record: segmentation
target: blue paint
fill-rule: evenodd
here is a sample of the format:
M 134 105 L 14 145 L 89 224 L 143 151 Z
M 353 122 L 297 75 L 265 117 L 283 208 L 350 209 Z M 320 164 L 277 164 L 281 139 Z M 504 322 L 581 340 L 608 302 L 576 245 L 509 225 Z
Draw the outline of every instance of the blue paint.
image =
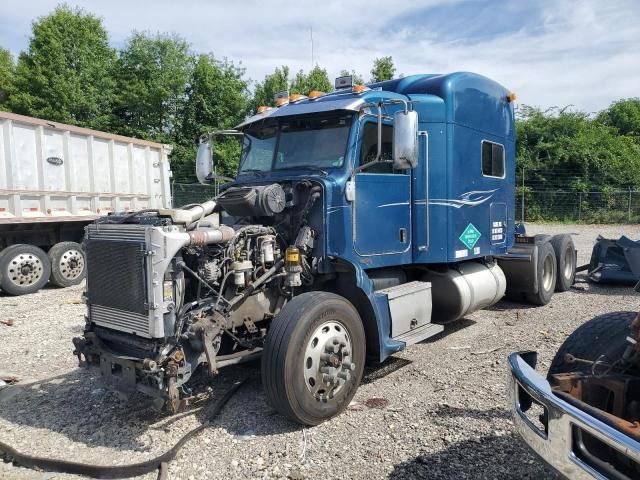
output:
M 324 186 L 324 210 L 323 255 L 351 263 L 356 273 L 357 286 L 368 296 L 375 314 L 380 342 L 379 360 L 402 348 L 405 344 L 390 339 L 390 320 L 386 297 L 376 293 L 365 271 L 373 268 L 421 264 L 448 263 L 503 254 L 513 245 L 515 210 L 515 127 L 513 107 L 507 100 L 508 90 L 492 80 L 473 73 L 460 72 L 446 75 L 417 75 L 371 85 L 371 90 L 359 95 L 348 92 L 338 92 L 313 101 L 305 101 L 276 110 L 277 117 L 317 107 L 326 111 L 338 99 L 342 106 L 352 101 L 373 102 L 388 99 L 412 101 L 419 118 L 420 159 L 417 168 L 391 174 L 362 172 L 355 175 L 356 199 L 352 203 L 345 198 L 345 186 L 361 156 L 360 140 L 366 118 L 355 114 L 345 161 L 343 167 L 328 169 L 326 177 L 313 170 L 270 172 L 260 177 L 260 182 L 310 177 Z M 482 141 L 504 147 L 504 178 L 483 175 Z M 481 233 L 477 241 L 470 249 L 460 241 L 460 237 L 470 223 Z M 256 182 L 256 176 L 242 175 L 236 181 L 240 183 Z M 384 107 L 389 115 L 403 106 Z

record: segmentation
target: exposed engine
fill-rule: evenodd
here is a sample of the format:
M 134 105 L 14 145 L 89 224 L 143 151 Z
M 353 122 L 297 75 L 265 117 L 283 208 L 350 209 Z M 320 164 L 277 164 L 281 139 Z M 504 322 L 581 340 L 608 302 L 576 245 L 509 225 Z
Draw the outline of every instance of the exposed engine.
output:
M 88 269 L 86 299 L 88 310 L 84 336 L 73 339 L 80 362 L 99 364 L 103 375 L 122 391 L 141 391 L 168 400 L 168 405 L 173 411 L 192 393 L 185 384 L 199 364 L 206 364 L 210 373 L 215 374 L 220 367 L 248 359 L 260 352 L 270 321 L 293 295 L 294 289 L 312 285 L 319 253 L 317 237 L 322 225 L 321 203 L 322 187 L 309 181 L 228 188 L 213 201 L 181 208 L 111 215 L 87 227 L 85 246 Z

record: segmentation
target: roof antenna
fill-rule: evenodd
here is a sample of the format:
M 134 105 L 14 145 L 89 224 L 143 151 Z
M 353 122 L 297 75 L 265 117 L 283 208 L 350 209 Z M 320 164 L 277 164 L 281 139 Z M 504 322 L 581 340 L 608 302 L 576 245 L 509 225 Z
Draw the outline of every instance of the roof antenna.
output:
M 313 30 L 311 26 L 310 28 L 310 32 L 311 50 L 311 67 L 312 71 L 314 67 L 314 55 L 313 36 Z

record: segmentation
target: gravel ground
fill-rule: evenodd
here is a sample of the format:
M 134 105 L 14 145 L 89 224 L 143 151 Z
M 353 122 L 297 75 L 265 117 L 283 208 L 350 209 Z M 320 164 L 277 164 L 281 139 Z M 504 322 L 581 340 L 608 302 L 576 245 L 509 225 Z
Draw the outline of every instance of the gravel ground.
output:
M 638 300 L 631 288 L 617 288 L 578 283 L 583 289 L 557 294 L 548 306 L 536 308 L 504 301 L 488 310 L 477 312 L 449 327 L 443 334 L 408 348 L 377 368 L 367 369 L 365 379 L 348 411 L 333 420 L 306 430 L 281 418 L 266 405 L 256 365 L 226 368 L 213 382 L 200 375 L 197 381 L 213 386 L 213 397 L 222 393 L 232 382 L 247 377 L 249 382 L 232 399 L 212 426 L 185 446 L 169 468 L 169 479 L 266 478 L 452 478 L 555 478 L 554 474 L 532 455 L 514 433 L 505 404 L 506 356 L 514 350 L 537 349 L 541 371 L 547 368 L 556 349 L 572 330 L 595 315 L 616 310 L 637 310 Z M 82 287 L 51 289 L 20 298 L 0 295 L 0 320 L 15 322 L 11 327 L 0 323 L 0 371 L 20 377 L 22 385 L 0 389 L 0 439 L 30 454 L 106 464 L 124 464 L 154 457 L 206 417 L 206 406 L 194 415 L 170 417 L 151 410 L 149 401 L 140 395 L 124 400 L 103 388 L 96 372 L 77 368 L 70 339 L 82 332 L 84 307 L 79 301 Z M 612 238 L 623 234 L 640 239 L 640 226 L 531 225 L 529 233 L 574 233 L 580 264 L 587 262 L 597 234 Z M 74 476 L 34 472 L 0 461 L 0 477 L 14 479 L 81 478 Z M 137 478 L 155 479 L 155 474 Z

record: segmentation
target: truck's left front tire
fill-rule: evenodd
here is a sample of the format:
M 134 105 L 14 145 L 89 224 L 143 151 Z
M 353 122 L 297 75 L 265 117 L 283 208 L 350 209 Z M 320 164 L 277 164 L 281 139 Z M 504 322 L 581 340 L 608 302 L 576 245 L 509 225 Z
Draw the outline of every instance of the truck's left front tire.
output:
M 274 319 L 266 339 L 261 365 L 262 381 L 268 401 L 279 413 L 296 422 L 306 425 L 316 425 L 340 413 L 348 406 L 358 387 L 362 376 L 365 358 L 365 333 L 359 314 L 350 302 L 336 294 L 324 292 L 308 292 L 293 298 Z

